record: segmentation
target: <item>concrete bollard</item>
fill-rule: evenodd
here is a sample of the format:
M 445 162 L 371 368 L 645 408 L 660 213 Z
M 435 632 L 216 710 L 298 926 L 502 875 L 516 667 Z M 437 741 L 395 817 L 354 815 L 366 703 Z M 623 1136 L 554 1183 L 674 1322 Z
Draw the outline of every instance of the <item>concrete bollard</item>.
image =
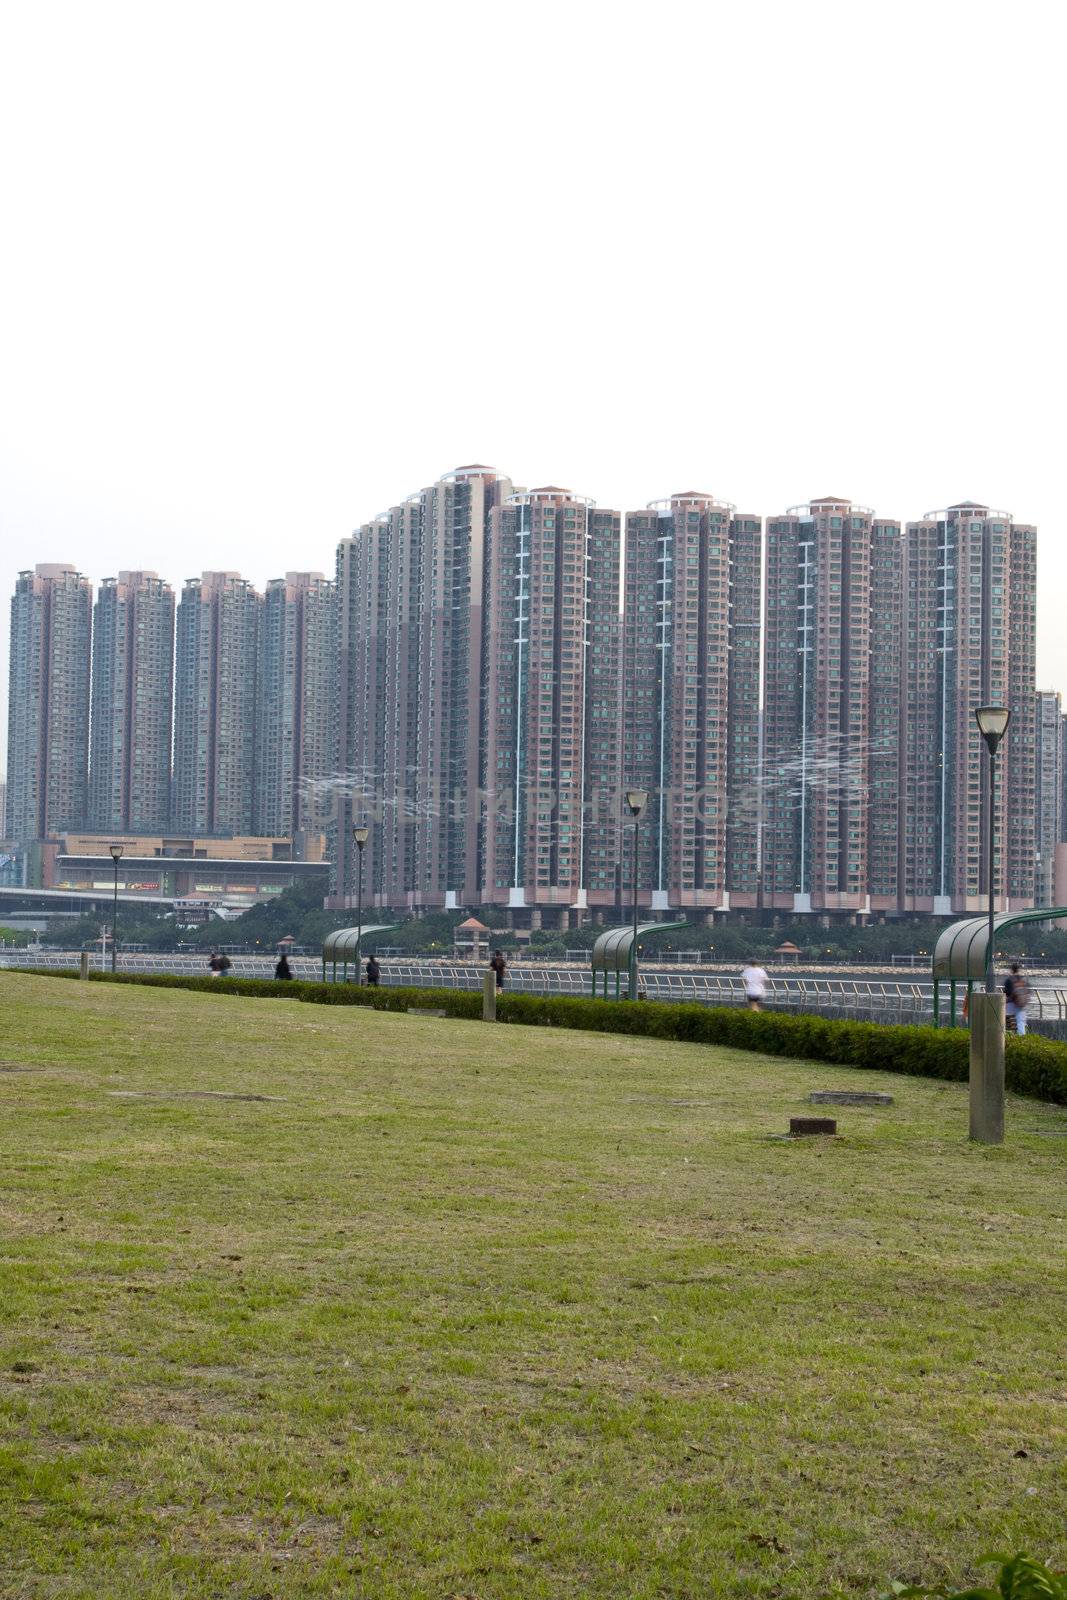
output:
M 88 980 L 90 967 L 90 958 L 88 950 L 80 952 L 79 977 L 82 980 Z
M 492 969 L 484 973 L 483 982 L 483 1007 L 482 1016 L 484 1021 L 495 1021 L 497 1000 L 496 974 Z
M 989 1144 L 1002 1144 L 1004 1136 L 1005 1048 L 1005 996 L 1000 990 L 992 994 L 973 992 L 970 998 L 969 1012 L 970 1030 L 970 1122 L 969 1133 L 972 1140 Z

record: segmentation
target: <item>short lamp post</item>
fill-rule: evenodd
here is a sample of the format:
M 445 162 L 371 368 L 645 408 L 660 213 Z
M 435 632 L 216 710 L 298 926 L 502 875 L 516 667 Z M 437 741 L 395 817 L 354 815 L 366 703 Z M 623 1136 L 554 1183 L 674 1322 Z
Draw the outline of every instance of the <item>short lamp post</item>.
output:
M 123 846 L 119 844 L 113 844 L 109 847 L 113 862 L 114 874 L 113 907 L 111 948 L 111 971 L 115 973 L 117 964 L 117 922 L 118 900 L 118 880 L 119 862 L 123 854 Z
M 638 921 L 638 839 L 639 821 L 648 799 L 647 791 L 631 789 L 626 791 L 626 802 L 633 824 L 632 871 L 632 934 L 629 964 L 629 1000 L 636 1001 L 638 997 L 637 939 Z
M 996 838 L 995 795 L 997 749 L 1006 732 L 1010 719 L 1010 709 L 1002 707 L 984 706 L 976 709 L 976 721 L 989 753 L 988 778 L 988 835 L 987 839 L 988 863 L 988 935 L 985 980 L 986 994 L 994 993 L 996 988 L 994 966 L 995 904 L 995 860 Z
M 988 1144 L 1001 1144 L 1004 1136 L 1004 1087 L 1005 1065 L 1004 998 L 996 989 L 994 965 L 995 926 L 996 798 L 996 751 L 1009 725 L 1010 711 L 1006 707 L 984 706 L 976 709 L 976 719 L 989 756 L 987 844 L 988 902 L 988 925 L 984 994 L 972 996 L 970 1011 L 970 1138 Z
M 363 857 L 369 834 L 369 829 L 365 824 L 352 828 L 352 837 L 358 852 L 357 891 L 357 938 L 355 956 L 357 983 L 362 984 L 361 953 L 363 877 Z

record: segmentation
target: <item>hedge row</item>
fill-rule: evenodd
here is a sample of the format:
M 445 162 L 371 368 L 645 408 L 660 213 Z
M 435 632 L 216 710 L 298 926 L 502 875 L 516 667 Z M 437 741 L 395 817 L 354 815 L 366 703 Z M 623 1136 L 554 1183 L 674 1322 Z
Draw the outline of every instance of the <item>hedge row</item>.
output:
M 504 993 L 498 996 L 498 1021 L 557 1027 L 717 1045 L 856 1068 L 965 1082 L 969 1072 L 969 1036 L 964 1030 L 910 1025 L 892 1025 L 772 1012 L 752 1013 L 747 1009 L 657 1002 L 635 1003 L 577 997 Z M 398 1013 L 413 1007 L 440 1009 L 452 1018 L 481 1018 L 481 991 L 403 987 L 361 987 L 354 984 L 181 976 L 170 974 L 93 973 L 90 981 L 151 986 L 325 1004 L 360 1005 Z M 1032 1034 L 1007 1040 L 1006 1084 L 1014 1092 L 1045 1101 L 1067 1105 L 1067 1047 Z M 76 977 L 69 969 L 55 976 Z

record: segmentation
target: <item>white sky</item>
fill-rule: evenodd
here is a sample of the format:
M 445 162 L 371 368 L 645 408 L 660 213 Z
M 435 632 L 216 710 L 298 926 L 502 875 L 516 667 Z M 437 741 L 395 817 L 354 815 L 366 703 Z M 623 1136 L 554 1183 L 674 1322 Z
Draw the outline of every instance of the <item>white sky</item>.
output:
M 336 541 L 354 525 L 462 462 L 488 461 L 525 485 L 558 482 L 623 510 L 684 488 L 703 488 L 761 515 L 820 494 L 845 494 L 901 519 L 971 496 L 1039 524 L 1039 685 L 1067 689 L 1064 527 L 1064 106 L 1059 8 L 1034 2 L 748 3 L 398 3 L 14 4 L 0 23 L 0 647 L 6 671 L 7 602 L 17 569 L 41 560 L 71 560 L 95 580 L 126 567 L 153 567 L 176 583 L 206 567 L 234 567 L 259 583 L 290 568 L 332 569 Z

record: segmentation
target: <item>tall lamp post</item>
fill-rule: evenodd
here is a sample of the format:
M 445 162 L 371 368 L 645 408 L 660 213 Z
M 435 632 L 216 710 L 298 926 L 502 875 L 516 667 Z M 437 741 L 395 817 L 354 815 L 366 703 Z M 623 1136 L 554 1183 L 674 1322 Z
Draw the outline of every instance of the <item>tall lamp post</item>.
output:
M 970 1012 L 970 1138 L 984 1143 L 1001 1144 L 1004 1136 L 1004 1083 L 1005 1071 L 1004 996 L 996 990 L 994 964 L 995 923 L 995 852 L 996 848 L 995 789 L 996 752 L 1008 726 L 1011 712 L 1006 707 L 984 706 L 976 709 L 977 723 L 989 754 L 987 864 L 989 905 L 985 981 L 985 993 L 972 997 Z
M 120 844 L 113 844 L 109 847 L 113 862 L 114 872 L 113 908 L 112 931 L 111 966 L 112 973 L 116 972 L 117 956 L 117 919 L 118 897 L 118 878 L 119 862 L 123 854 L 124 847 Z
M 988 861 L 988 936 L 985 981 L 986 994 L 993 994 L 996 988 L 994 968 L 995 863 L 996 826 L 995 810 L 996 752 L 1010 721 L 1010 710 L 1004 707 L 984 706 L 976 709 L 976 719 L 989 754 L 988 775 L 988 835 L 987 839 Z
M 369 829 L 365 824 L 352 828 L 352 837 L 357 847 L 358 853 L 357 898 L 357 937 L 355 961 L 358 984 L 362 985 L 361 953 L 363 876 L 363 854 L 369 835 Z
M 636 789 L 626 790 L 626 803 L 633 821 L 632 880 L 632 935 L 629 965 L 629 999 L 635 1002 L 638 996 L 637 975 L 638 884 L 638 838 L 639 820 L 647 802 L 647 791 Z

